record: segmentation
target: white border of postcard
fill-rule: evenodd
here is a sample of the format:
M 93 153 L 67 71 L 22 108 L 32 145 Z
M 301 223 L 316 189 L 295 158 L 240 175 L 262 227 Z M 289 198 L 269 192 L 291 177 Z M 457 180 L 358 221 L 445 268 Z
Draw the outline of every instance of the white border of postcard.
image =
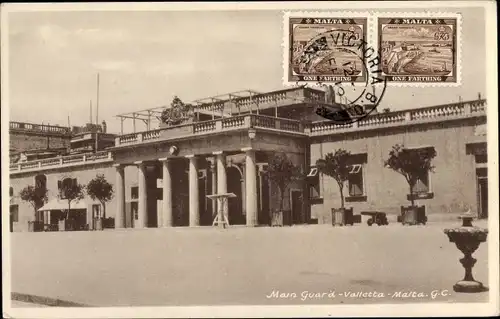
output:
M 2 214 L 3 298 L 3 317 L 24 318 L 118 318 L 133 317 L 137 318 L 152 317 L 320 317 L 371 317 L 382 316 L 393 317 L 412 316 L 491 316 L 499 313 L 498 279 L 499 259 L 497 238 L 499 225 L 498 218 L 498 153 L 497 68 L 497 36 L 495 6 L 494 1 L 437 1 L 421 2 L 399 1 L 375 2 L 350 1 L 348 2 L 254 2 L 226 3 L 222 2 L 202 3 L 71 3 L 51 4 L 1 4 L 1 36 L 2 43 L 1 65 L 2 133 L 2 145 L 8 145 L 9 98 L 8 93 L 8 25 L 7 18 L 9 12 L 20 11 L 129 11 L 164 10 L 186 11 L 213 10 L 269 10 L 290 11 L 349 10 L 364 11 L 391 11 L 432 10 L 448 12 L 456 12 L 465 7 L 484 7 L 486 16 L 487 68 L 488 130 L 488 148 L 489 197 L 491 202 L 489 224 L 489 291 L 490 297 L 488 303 L 421 304 L 374 305 L 290 306 L 227 306 L 201 307 L 120 307 L 90 308 L 11 308 L 10 292 L 10 233 L 8 227 L 8 214 Z M 7 192 L 9 181 L 8 152 L 2 152 L 2 191 Z M 7 196 L 3 196 L 2 207 L 4 212 L 9 210 Z

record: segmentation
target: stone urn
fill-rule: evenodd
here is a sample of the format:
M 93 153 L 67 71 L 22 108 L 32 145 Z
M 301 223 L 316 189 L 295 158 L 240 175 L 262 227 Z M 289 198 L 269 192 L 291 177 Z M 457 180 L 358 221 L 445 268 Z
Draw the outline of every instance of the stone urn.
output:
M 462 222 L 463 223 L 461 227 L 450 229 L 445 229 L 444 231 L 451 243 L 455 243 L 456 247 L 465 255 L 460 261 L 465 270 L 464 278 L 456 283 L 453 287 L 455 292 L 464 292 L 469 293 L 486 291 L 486 289 L 481 282 L 474 280 L 472 273 L 472 269 L 477 260 L 471 256 L 477 249 L 481 243 L 486 241 L 488 232 L 487 229 L 480 228 L 472 225 L 472 221 L 474 217 L 469 211 L 461 216 Z

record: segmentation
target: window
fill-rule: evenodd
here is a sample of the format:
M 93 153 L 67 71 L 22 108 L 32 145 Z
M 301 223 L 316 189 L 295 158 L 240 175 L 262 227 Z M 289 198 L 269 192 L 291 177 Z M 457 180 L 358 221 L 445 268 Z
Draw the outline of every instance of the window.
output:
M 65 199 L 66 198 L 64 192 L 63 194 L 63 189 L 67 187 L 71 187 L 72 186 L 77 185 L 77 179 L 75 178 L 65 178 L 61 181 L 58 181 L 58 189 L 60 196 L 61 199 Z
M 350 166 L 348 181 L 349 196 L 363 196 L 364 194 L 363 170 L 363 168 L 362 164 L 354 164 Z
M 17 222 L 19 221 L 18 210 L 18 206 L 17 204 L 15 205 L 10 205 L 10 214 L 12 221 L 13 222 Z
M 351 164 L 349 167 L 349 173 L 347 181 L 348 192 L 348 196 L 345 197 L 346 202 L 359 202 L 366 201 L 367 199 L 365 187 L 365 165 L 367 162 L 367 153 L 361 154 L 352 154 L 349 160 Z
M 46 185 L 47 179 L 45 175 L 37 175 L 35 178 L 35 187 L 40 188 L 46 188 Z
M 321 198 L 319 172 L 318 168 L 314 166 L 312 166 L 307 176 L 309 188 L 310 198 L 313 199 L 317 199 Z
M 430 189 L 429 178 L 429 172 L 423 172 L 418 178 L 418 179 L 413 189 L 413 192 L 416 194 L 422 194 L 429 193 Z
M 413 197 L 411 193 L 406 196 L 408 200 L 414 199 L 412 200 L 430 199 L 434 197 L 434 195 L 431 191 L 431 187 L 430 172 L 428 171 L 423 171 L 417 176 L 417 180 L 413 188 Z M 414 148 L 409 148 L 409 149 L 422 154 L 429 152 L 434 150 L 434 147 L 430 146 Z
M 9 196 L 12 197 L 14 193 L 13 188 L 14 187 L 9 187 Z
M 487 163 L 487 155 L 485 154 L 476 154 L 475 156 L 475 160 L 476 164 L 480 164 Z
M 131 199 L 138 199 L 138 186 L 134 186 L 132 187 L 131 188 Z

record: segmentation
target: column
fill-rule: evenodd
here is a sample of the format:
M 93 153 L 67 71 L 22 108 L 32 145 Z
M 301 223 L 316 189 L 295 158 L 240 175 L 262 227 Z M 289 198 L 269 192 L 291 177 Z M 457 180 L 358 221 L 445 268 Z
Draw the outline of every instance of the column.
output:
M 199 226 L 200 219 L 199 212 L 199 196 L 198 173 L 198 167 L 197 158 L 193 155 L 188 155 L 187 158 L 189 158 L 189 226 Z
M 138 166 L 138 219 L 134 224 L 135 228 L 143 228 L 147 227 L 147 201 L 146 178 L 146 166 L 143 161 L 139 161 L 134 163 Z
M 170 162 L 168 158 L 163 158 L 159 160 L 162 161 L 163 167 L 162 194 L 162 218 L 163 222 L 162 225 L 157 225 L 160 227 L 169 227 L 173 226 L 172 203 L 172 182 L 170 166 Z
M 124 170 L 124 166 L 119 164 L 112 165 L 116 168 L 116 199 L 117 201 L 115 217 L 115 229 L 124 228 L 125 204 L 125 193 Z
M 216 157 L 217 175 L 217 193 L 220 194 L 227 193 L 227 184 L 226 165 L 225 156 L 222 151 L 212 153 L 217 156 Z M 228 207 L 227 200 L 226 200 L 223 208 L 225 216 L 228 218 Z M 220 209 L 220 207 L 217 208 Z
M 211 173 L 212 173 L 211 187 L 212 191 L 212 195 L 215 194 L 217 194 L 217 179 L 216 166 L 215 159 L 214 157 L 210 164 Z M 217 201 L 215 200 L 211 200 L 212 210 L 212 214 L 216 214 L 217 212 Z
M 257 224 L 257 179 L 256 181 L 257 175 L 255 159 L 255 150 L 250 148 L 246 148 L 241 150 L 245 152 L 245 178 L 246 186 L 245 184 L 246 192 L 246 222 L 247 226 L 256 226 Z

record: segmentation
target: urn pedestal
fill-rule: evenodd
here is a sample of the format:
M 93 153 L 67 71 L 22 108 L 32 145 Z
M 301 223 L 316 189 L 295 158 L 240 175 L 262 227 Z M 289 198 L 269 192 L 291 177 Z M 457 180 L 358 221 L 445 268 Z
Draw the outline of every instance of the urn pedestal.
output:
M 472 273 L 472 269 L 477 260 L 471 256 L 477 249 L 481 243 L 486 241 L 488 232 L 489 231 L 472 225 L 472 221 L 474 217 L 470 214 L 463 214 L 461 217 L 463 223 L 461 227 L 450 229 L 445 229 L 444 231 L 451 243 L 455 243 L 456 247 L 465 255 L 460 261 L 465 270 L 464 278 L 456 283 L 453 287 L 455 292 L 467 292 L 465 293 L 481 292 L 487 290 L 482 283 L 474 279 Z

